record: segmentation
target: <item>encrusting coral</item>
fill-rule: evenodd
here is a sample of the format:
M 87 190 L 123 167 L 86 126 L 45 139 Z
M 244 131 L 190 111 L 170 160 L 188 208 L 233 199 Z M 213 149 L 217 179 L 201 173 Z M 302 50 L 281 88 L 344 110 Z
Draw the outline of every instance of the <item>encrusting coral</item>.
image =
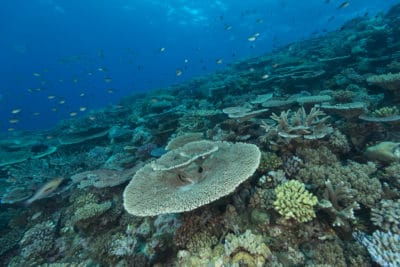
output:
M 316 217 L 314 207 L 318 202 L 317 197 L 313 195 L 305 189 L 305 184 L 295 180 L 291 180 L 279 186 L 275 190 L 277 198 L 273 204 L 276 211 L 277 211 L 283 216 L 287 219 L 293 219 L 299 222 L 307 222 L 311 220 Z

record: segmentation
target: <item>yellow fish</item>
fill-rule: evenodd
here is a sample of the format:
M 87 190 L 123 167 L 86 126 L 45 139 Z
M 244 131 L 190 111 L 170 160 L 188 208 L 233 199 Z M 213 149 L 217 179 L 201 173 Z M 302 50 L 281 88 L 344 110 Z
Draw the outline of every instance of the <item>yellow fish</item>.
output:
M 59 177 L 51 180 L 44 184 L 37 190 L 33 196 L 24 202 L 24 206 L 28 206 L 34 202 L 34 201 L 47 197 L 57 189 L 64 179 L 63 177 Z

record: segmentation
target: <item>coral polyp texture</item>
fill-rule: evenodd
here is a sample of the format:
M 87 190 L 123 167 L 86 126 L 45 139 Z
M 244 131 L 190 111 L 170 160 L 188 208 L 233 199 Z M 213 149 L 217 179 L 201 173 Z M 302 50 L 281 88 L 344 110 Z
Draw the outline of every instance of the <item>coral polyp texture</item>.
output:
M 186 144 L 182 147 L 171 151 L 155 161 L 146 165 L 136 173 L 129 184 L 125 189 L 123 195 L 125 208 L 129 213 L 139 216 L 152 216 L 160 214 L 189 211 L 214 201 L 233 192 L 237 186 L 249 178 L 255 171 L 259 165 L 261 154 L 257 146 L 251 144 L 205 141 L 197 141 Z
M 314 206 L 317 205 L 318 201 L 317 197 L 312 194 L 305 189 L 305 184 L 295 180 L 291 180 L 279 186 L 275 190 L 276 195 L 276 199 L 273 204 L 276 211 L 287 219 L 293 219 L 299 222 L 307 222 L 315 218 L 316 216 L 314 209 Z

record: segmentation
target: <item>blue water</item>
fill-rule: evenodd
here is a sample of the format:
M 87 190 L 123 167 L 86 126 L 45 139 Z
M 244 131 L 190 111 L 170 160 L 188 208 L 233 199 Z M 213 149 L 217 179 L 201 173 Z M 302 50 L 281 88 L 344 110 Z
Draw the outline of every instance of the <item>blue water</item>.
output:
M 378 12 L 385 11 L 397 1 L 387 0 L 354 0 L 345 8 L 337 8 L 344 2 L 335 0 L 311 0 L 305 1 L 283 0 L 196 0 L 108 0 L 2 0 L 0 11 L 0 117 L 0 131 L 47 129 L 53 126 L 60 120 L 70 118 L 70 113 L 75 112 L 80 116 L 88 113 L 92 109 L 117 104 L 122 97 L 134 93 L 163 87 L 222 69 L 235 60 L 260 55 L 291 42 L 321 35 L 339 28 L 346 20 L 359 16 L 373 16 Z M 260 34 L 254 41 L 247 40 L 255 34 Z M 182 72 L 181 76 L 176 75 L 177 70 Z

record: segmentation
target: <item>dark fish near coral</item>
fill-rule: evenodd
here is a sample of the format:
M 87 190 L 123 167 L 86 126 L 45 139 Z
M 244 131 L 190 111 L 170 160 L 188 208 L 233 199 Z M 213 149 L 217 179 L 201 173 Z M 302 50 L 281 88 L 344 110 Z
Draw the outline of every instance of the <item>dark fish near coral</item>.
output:
M 56 178 L 49 181 L 43 185 L 37 190 L 33 196 L 24 202 L 24 206 L 28 206 L 34 202 L 35 201 L 44 198 L 48 196 L 52 193 L 57 189 L 64 179 L 65 178 L 60 177 L 58 178 Z

